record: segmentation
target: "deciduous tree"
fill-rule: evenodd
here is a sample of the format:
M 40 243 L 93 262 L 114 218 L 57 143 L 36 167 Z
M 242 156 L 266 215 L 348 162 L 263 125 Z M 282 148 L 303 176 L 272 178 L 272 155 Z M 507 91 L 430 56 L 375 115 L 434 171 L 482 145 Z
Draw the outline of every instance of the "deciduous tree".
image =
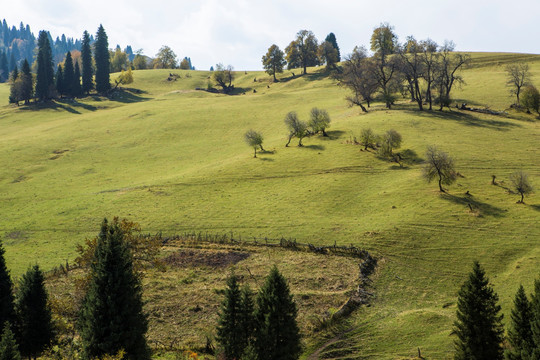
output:
M 263 67 L 269 75 L 273 76 L 275 82 L 276 80 L 277 82 L 276 73 L 282 73 L 286 62 L 283 51 L 281 51 L 277 45 L 273 44 L 268 50 L 266 54 L 262 58 Z
M 297 65 L 298 63 L 303 69 L 303 73 L 307 74 L 307 67 L 311 66 L 315 66 L 319 64 L 317 53 L 318 47 L 318 42 L 313 32 L 306 30 L 300 30 L 297 34 L 296 39 L 289 45 L 287 53 L 287 61 L 291 64 Z M 293 67 L 297 66 L 289 66 L 289 68 Z
M 454 53 L 455 44 L 451 41 L 446 43 L 440 48 L 435 74 L 435 84 L 438 91 L 438 96 L 437 100 L 440 106 L 439 110 L 442 111 L 444 107 L 449 107 L 451 102 L 451 91 L 454 85 L 464 83 L 462 76 L 459 74 L 459 70 L 470 62 L 470 55 L 459 53 Z
M 331 43 L 334 48 L 337 52 L 337 61 L 335 62 L 340 62 L 341 60 L 340 48 L 339 47 L 337 43 L 336 37 L 334 33 L 332 32 L 330 33 L 329 33 L 325 39 L 325 41 Z
M 540 114 L 540 93 L 536 87 L 532 85 L 526 85 L 522 90 L 521 97 L 521 101 L 522 105 L 526 108 L 528 113 L 533 110 Z
M 252 129 L 249 129 L 244 135 L 244 139 L 247 144 L 254 149 L 254 158 L 256 158 L 257 150 L 258 147 L 262 151 L 264 151 L 262 144 L 263 142 L 263 138 L 261 134 L 256 131 Z
M 215 83 L 222 88 L 223 92 L 227 94 L 233 90 L 234 86 L 232 82 L 235 78 L 232 65 L 225 66 L 220 63 L 216 65 L 215 70 L 212 75 L 212 77 Z
M 374 29 L 371 39 L 371 49 L 374 53 L 373 59 L 374 65 L 372 69 L 374 78 L 375 78 L 378 84 L 387 108 L 390 109 L 395 100 L 394 94 L 396 90 L 397 83 L 393 81 L 397 66 L 397 62 L 389 56 L 394 53 L 397 46 L 397 37 L 393 31 L 393 27 L 386 23 L 382 23 L 379 27 Z
M 323 136 L 327 137 L 326 129 L 330 126 L 331 119 L 327 111 L 323 109 L 319 109 L 315 107 L 311 109 L 310 114 L 310 120 L 308 125 L 311 129 L 313 134 L 320 132 L 322 132 Z
M 373 67 L 374 63 L 367 58 L 367 50 L 363 47 L 355 47 L 351 55 L 346 56 L 342 73 L 336 74 L 336 77 L 340 84 L 338 85 L 346 87 L 353 92 L 352 96 L 347 97 L 347 100 L 351 106 L 353 105 L 357 105 L 361 107 L 362 111 L 366 112 L 368 111 L 363 104 L 364 100 L 366 102 L 368 109 L 373 100 L 373 96 L 378 88 L 378 84 Z
M 513 190 L 521 195 L 521 200 L 518 201 L 518 203 L 524 203 L 524 196 L 529 194 L 533 192 L 533 188 L 529 181 L 527 173 L 521 170 L 511 174 L 510 177 L 510 182 Z
M 503 356 L 502 344 L 504 335 L 502 323 L 503 316 L 500 312 L 501 308 L 498 304 L 498 296 L 494 291 L 487 278 L 484 270 L 476 260 L 471 272 L 459 292 L 457 308 L 457 319 L 454 323 L 453 333 L 456 335 L 454 360 L 502 360 Z
M 175 69 L 177 66 L 177 57 L 173 50 L 169 46 L 163 45 L 159 50 L 155 58 L 153 63 L 153 67 L 157 69 Z
M 441 185 L 450 185 L 456 180 L 457 176 L 454 166 L 454 161 L 448 154 L 440 150 L 435 146 L 428 146 L 426 153 L 426 161 L 423 174 L 427 181 L 430 182 L 437 177 L 438 180 L 439 190 L 444 193 L 445 191 Z
M 364 146 L 364 150 L 367 150 L 369 146 L 369 148 L 375 148 L 377 137 L 370 128 L 366 129 L 362 129 L 360 137 L 360 145 Z
M 326 70 L 338 69 L 336 65 L 339 61 L 339 54 L 337 49 L 328 41 L 323 41 L 325 42 L 321 43 L 318 49 L 318 55 L 320 59 L 320 64 L 326 64 Z
M 137 50 L 133 61 L 133 65 L 135 69 L 136 70 L 140 70 L 147 69 L 148 66 L 147 63 L 146 57 L 143 55 L 142 50 L 143 49 L 138 49 L 140 50 Z
M 286 126 L 289 132 L 288 139 L 286 146 L 287 147 L 289 146 L 290 142 L 293 137 L 297 137 L 299 140 L 298 146 L 303 146 L 302 139 L 308 135 L 308 129 L 307 124 L 303 121 L 299 120 L 297 113 L 293 111 L 288 113 L 287 114 L 284 120 Z
M 520 105 L 520 97 L 521 89 L 525 86 L 530 83 L 531 75 L 530 76 L 529 66 L 527 63 L 520 62 L 516 63 L 510 64 L 506 67 L 507 77 L 507 86 L 510 87 L 510 93 L 516 96 L 516 105 Z

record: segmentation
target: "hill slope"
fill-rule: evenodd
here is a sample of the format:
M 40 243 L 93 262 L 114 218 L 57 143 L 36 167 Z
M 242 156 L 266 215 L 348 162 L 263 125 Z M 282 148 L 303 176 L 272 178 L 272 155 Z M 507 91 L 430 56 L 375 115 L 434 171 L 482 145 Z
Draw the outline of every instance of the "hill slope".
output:
M 358 311 L 350 321 L 351 330 L 322 354 L 329 358 L 356 358 L 360 356 L 381 359 L 409 358 L 421 347 L 424 357 L 440 359 L 449 358 L 452 348 L 451 325 L 454 318 L 456 292 L 475 258 L 485 265 L 501 297 L 506 313 L 520 281 L 530 289 L 540 257 L 540 200 L 536 194 L 526 199 L 527 205 L 514 204 L 518 198 L 504 189 L 512 172 L 523 168 L 538 185 L 540 124 L 533 116 L 511 112 L 508 118 L 460 111 L 421 112 L 405 101 L 389 112 L 377 103 L 367 115 L 346 106 L 344 99 L 348 92 L 314 69 L 307 76 L 292 78 L 288 71 L 279 83 L 270 83 L 266 73 L 237 73 L 237 96 L 228 96 L 192 90 L 198 87 L 206 88 L 210 73 L 177 71 L 182 79 L 167 82 L 168 70 L 135 71 L 133 89 L 110 101 L 93 97 L 74 102 L 65 101 L 46 109 L 0 107 L 0 200 L 3 206 L 0 228 L 12 272 L 18 276 L 30 264 L 37 262 L 48 268 L 74 256 L 75 244 L 96 233 L 102 217 L 123 216 L 140 223 L 144 231 L 171 234 L 187 231 L 232 232 L 243 237 L 296 237 L 300 242 L 350 244 L 368 249 L 383 259 L 374 287 L 376 298 L 372 307 Z M 381 160 L 349 143 L 366 126 L 381 134 L 392 127 L 403 135 L 403 149 L 410 149 L 422 157 L 427 145 L 436 144 L 454 157 L 461 178 L 443 195 L 421 178 L 421 164 L 402 168 Z M 540 78 L 539 56 L 504 54 L 473 54 L 473 66 L 463 73 L 467 85 L 453 95 L 459 101 L 504 111 L 512 101 L 505 86 L 504 64 L 518 59 L 530 61 L 533 77 Z M 329 139 L 317 136 L 304 140 L 305 147 L 284 147 L 287 138 L 283 118 L 288 111 L 295 111 L 306 121 L 311 107 L 326 108 L 332 117 Z M 250 127 L 262 132 L 267 152 L 254 159 L 242 136 Z M 1 85 L 0 98 L 7 99 L 7 86 Z M 501 182 L 501 186 L 490 185 L 492 173 Z

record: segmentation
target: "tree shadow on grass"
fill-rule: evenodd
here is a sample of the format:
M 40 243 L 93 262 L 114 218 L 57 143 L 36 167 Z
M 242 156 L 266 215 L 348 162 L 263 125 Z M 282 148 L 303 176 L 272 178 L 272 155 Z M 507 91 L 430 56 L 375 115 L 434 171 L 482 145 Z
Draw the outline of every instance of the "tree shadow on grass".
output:
M 39 111 L 45 109 L 49 109 L 57 111 L 66 111 L 75 114 L 81 114 L 79 111 L 70 106 L 66 106 L 65 104 L 60 101 L 48 101 L 46 102 L 41 102 L 28 105 L 24 107 L 20 108 L 20 110 L 25 111 Z
M 505 120 L 485 119 L 476 116 L 470 113 L 460 111 L 444 110 L 446 111 L 431 110 L 433 111 L 426 110 L 422 111 L 409 109 L 405 112 L 412 113 L 420 117 L 426 117 L 435 118 L 443 120 L 450 120 L 455 121 L 466 126 L 486 128 L 494 130 L 504 131 L 508 131 L 513 128 L 520 127 L 522 126 Z
M 330 130 L 332 131 L 327 131 L 327 137 L 322 137 L 325 139 L 332 140 L 336 140 L 342 137 L 346 132 L 341 130 Z
M 501 217 L 505 216 L 505 210 L 487 203 L 474 199 L 474 197 L 465 195 L 464 196 L 460 196 L 444 193 L 440 195 L 442 199 L 447 200 L 456 204 L 465 206 L 474 211 L 479 211 L 481 215 L 496 217 Z
M 540 211 L 540 204 L 535 204 L 534 205 L 530 205 L 528 206 L 534 210 L 539 211 Z
M 117 88 L 116 90 L 112 91 L 108 98 L 111 102 L 112 101 L 123 103 L 132 103 L 146 101 L 151 100 L 151 98 L 142 96 L 145 92 L 141 90 L 132 88 Z
M 305 145 L 300 148 L 303 148 L 313 150 L 318 150 L 320 151 L 325 150 L 325 146 L 321 145 L 312 144 L 308 145 Z

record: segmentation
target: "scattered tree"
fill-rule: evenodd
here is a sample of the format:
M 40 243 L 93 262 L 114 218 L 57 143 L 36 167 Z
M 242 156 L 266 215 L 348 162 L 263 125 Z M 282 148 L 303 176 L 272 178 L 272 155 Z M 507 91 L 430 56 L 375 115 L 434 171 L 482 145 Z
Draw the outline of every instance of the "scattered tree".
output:
M 41 101 L 45 101 L 51 99 L 54 94 L 54 74 L 52 56 L 52 52 L 47 32 L 45 31 L 40 31 L 38 39 L 38 52 L 36 60 L 37 66 L 36 89 L 35 87 L 36 97 Z
M 525 63 L 520 62 L 518 63 L 509 64 L 506 68 L 507 76 L 507 86 L 510 87 L 510 92 L 512 95 L 516 95 L 516 105 L 520 105 L 520 95 L 522 87 L 523 87 L 530 83 L 530 79 L 531 77 L 529 69 L 529 65 Z
M 89 33 L 85 30 L 83 36 L 81 47 L 81 52 L 82 74 L 82 91 L 88 95 L 90 91 L 94 89 L 93 76 L 92 53 L 90 43 L 90 37 Z
M 234 89 L 234 85 L 231 84 L 234 79 L 234 75 L 233 68 L 230 64 L 226 67 L 220 63 L 216 65 L 215 70 L 212 75 L 214 81 L 217 85 L 221 87 L 224 93 L 228 94 Z
M 450 95 L 454 85 L 464 83 L 463 78 L 458 73 L 459 70 L 470 62 L 470 56 L 465 54 L 458 53 L 454 53 L 455 44 L 452 42 L 445 42 L 439 53 L 437 67 L 435 73 L 435 84 L 438 91 L 438 100 L 440 112 L 445 107 L 450 107 L 451 97 Z
M 420 43 L 422 51 L 422 61 L 424 66 L 423 79 L 425 80 L 426 92 L 425 99 L 429 105 L 429 110 L 432 110 L 433 101 L 432 92 L 432 86 L 435 82 L 436 70 L 438 65 L 439 57 L 440 57 L 437 51 L 439 46 L 432 39 L 428 39 Z
M 1 324 L 5 324 L 7 322 L 14 323 L 15 319 L 14 297 L 13 294 L 13 284 L 9 272 L 6 265 L 5 258 L 5 250 L 2 243 L 0 241 L 0 320 Z
M 455 344 L 456 351 L 454 357 L 455 360 L 467 360 L 471 359 L 484 360 L 502 360 L 503 356 L 502 341 L 503 343 L 504 330 L 502 324 L 503 315 L 498 313 L 500 313 L 501 307 L 497 304 L 498 300 L 498 296 L 494 291 L 487 278 L 483 269 L 476 260 L 473 265 L 473 269 L 468 278 L 462 286 L 459 292 L 457 308 L 457 321 L 454 322 L 454 328 L 453 332 L 457 337 Z
M 422 60 L 423 49 L 421 43 L 418 43 L 414 37 L 410 36 L 407 41 L 403 46 L 398 48 L 398 52 L 400 61 L 399 66 L 408 83 L 408 89 L 411 95 L 411 100 L 417 102 L 419 110 L 423 110 L 423 98 L 420 81 L 424 72 L 424 63 Z
M 135 70 L 140 70 L 147 69 L 147 67 L 148 67 L 146 58 L 142 53 L 142 49 L 138 49 L 140 50 L 137 50 L 133 61 L 133 66 Z
M 109 91 L 111 87 L 110 82 L 110 62 L 108 46 L 108 38 L 106 33 L 102 25 L 100 25 L 97 32 L 96 36 L 96 40 L 94 46 L 94 54 L 96 70 L 95 74 L 96 90 L 99 93 L 104 94 Z
M 337 65 L 336 65 L 339 61 L 339 54 L 337 49 L 333 45 L 333 44 L 328 41 L 323 41 L 325 42 L 321 43 L 318 49 L 318 55 L 320 59 L 320 64 L 326 63 L 326 69 L 328 70 L 337 69 Z
M 360 137 L 360 145 L 364 146 L 364 150 L 367 150 L 369 146 L 369 148 L 375 148 L 377 137 L 370 128 L 366 129 L 362 129 Z
M 529 113 L 533 110 L 540 114 L 540 93 L 536 87 L 532 85 L 528 85 L 523 88 L 521 95 L 521 102 L 523 106 L 527 109 L 527 113 Z
M 262 144 L 263 143 L 263 139 L 262 135 L 254 130 L 250 129 L 244 135 L 245 142 L 251 147 L 254 149 L 254 158 L 256 158 L 257 150 L 258 147 L 262 151 L 264 151 Z
M 260 290 L 256 301 L 255 320 L 256 321 L 254 347 L 259 360 L 272 360 L 276 359 L 287 360 L 293 360 L 298 359 L 301 351 L 300 336 L 298 327 L 296 322 L 297 310 L 296 305 L 291 294 L 285 278 L 281 275 L 276 266 L 274 266 Z
M 20 281 L 16 299 L 16 309 L 18 321 L 18 334 L 20 338 L 19 342 L 21 355 L 36 359 L 51 343 L 54 337 L 54 333 L 52 320 L 51 311 L 48 305 L 48 297 L 44 283 L 44 275 L 37 264 L 28 270 L 23 276 Z
M 9 103 L 16 103 L 18 107 L 20 101 L 19 96 L 19 91 L 20 83 L 18 71 L 16 65 L 14 69 L 11 73 L 10 80 L 10 88 Z
M 434 179 L 438 177 L 439 190 L 442 192 L 446 192 L 441 185 L 450 185 L 456 180 L 457 176 L 454 166 L 453 159 L 446 153 L 440 150 L 435 146 L 428 146 L 426 154 L 426 162 L 424 168 L 424 176 L 429 183 Z
M 275 83 L 277 80 L 276 73 L 282 73 L 286 62 L 283 51 L 281 51 L 277 45 L 273 44 L 268 50 L 266 54 L 262 58 L 263 67 L 269 75 L 273 76 Z
M 506 359 L 511 360 L 527 360 L 534 346 L 531 327 L 532 313 L 531 306 L 524 289 L 521 284 L 514 299 L 514 306 L 511 312 L 511 321 L 510 328 L 508 331 L 508 338 L 511 348 L 506 350 L 505 353 Z
M 296 112 L 288 112 L 284 120 L 284 121 L 289 131 L 288 140 L 286 147 L 288 147 L 292 138 L 296 136 L 299 140 L 298 146 L 302 147 L 302 139 L 308 135 L 307 127 L 306 123 L 298 119 Z
M 187 58 L 184 58 L 180 63 L 180 64 L 179 68 L 183 70 L 191 70 L 191 67 L 189 62 Z
M 175 69 L 177 66 L 177 56 L 169 46 L 163 45 L 159 50 L 154 60 L 153 65 L 154 69 Z
M 394 150 L 400 148 L 402 140 L 402 137 L 396 130 L 392 129 L 386 132 L 383 136 L 381 146 L 379 150 L 379 155 L 386 158 L 393 160 L 400 163 L 399 156 L 394 154 Z
M 318 47 L 318 42 L 313 32 L 306 30 L 300 30 L 297 34 L 296 39 L 290 44 L 286 50 L 287 54 L 287 61 L 290 63 L 289 68 L 296 67 L 290 65 L 300 65 L 303 69 L 303 73 L 307 75 L 307 67 L 319 65 L 317 53 Z
M 524 196 L 529 194 L 533 192 L 533 188 L 528 179 L 528 174 L 521 170 L 514 173 L 510 175 L 510 180 L 512 189 L 521 195 L 521 200 L 518 201 L 518 203 L 524 204 Z
M 310 114 L 310 120 L 308 126 L 312 129 L 312 133 L 315 134 L 322 131 L 323 136 L 327 137 L 326 129 L 330 126 L 330 122 L 331 120 L 329 115 L 327 111 L 323 109 L 312 108 Z
M 386 23 L 382 23 L 379 27 L 374 29 L 371 39 L 371 49 L 374 53 L 373 59 L 374 65 L 372 68 L 374 78 L 375 78 L 381 92 L 387 108 L 390 109 L 395 100 L 394 94 L 399 83 L 393 78 L 397 68 L 397 65 L 395 58 L 389 57 L 395 52 L 397 45 L 397 37 L 393 31 L 393 27 Z
M 115 85 L 114 89 L 121 85 L 125 85 L 133 83 L 133 74 L 131 68 L 130 68 L 126 71 L 122 70 L 121 72 L 115 80 Z
M 127 70 L 130 66 L 129 60 L 128 58 L 128 54 L 121 50 L 122 49 L 118 46 L 117 46 L 114 52 L 110 53 L 111 62 L 110 63 L 111 68 L 111 72 L 118 72 Z
M 80 310 L 78 326 L 85 355 L 91 358 L 98 357 L 108 354 L 116 354 L 123 349 L 129 359 L 149 359 L 150 355 L 145 336 L 147 329 L 147 319 L 143 312 L 142 289 L 140 278 L 134 270 L 132 255 L 124 239 L 124 233 L 116 220 L 110 226 L 105 218 L 102 224 L 90 270 L 91 279 Z
M 334 33 L 331 32 L 330 35 L 329 33 L 325 39 L 325 42 L 329 42 L 334 48 L 337 52 L 337 61 L 335 62 L 340 62 L 341 60 L 340 48 L 339 47 Z
M 12 332 L 11 327 L 9 322 L 5 322 L 5 323 L 1 337 L 0 346 L 0 360 L 21 360 L 21 356 L 16 342 L 14 333 Z
M 361 107 L 362 111 L 367 112 L 367 108 L 362 103 L 366 101 L 368 109 L 373 100 L 373 96 L 378 88 L 378 84 L 373 67 L 374 63 L 367 58 L 367 50 L 363 47 L 355 47 L 352 54 L 346 57 L 343 67 L 342 73 L 335 75 L 340 85 L 348 88 L 353 92 L 352 96 L 346 97 L 350 105 L 357 105 Z

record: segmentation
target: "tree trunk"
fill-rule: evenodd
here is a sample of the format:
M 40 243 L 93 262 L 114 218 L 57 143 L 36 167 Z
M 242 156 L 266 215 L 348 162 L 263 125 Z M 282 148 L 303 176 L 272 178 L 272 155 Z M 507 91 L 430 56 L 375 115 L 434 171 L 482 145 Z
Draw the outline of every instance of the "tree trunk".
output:
M 261 143 L 259 146 L 261 151 L 265 151 Z
M 288 147 L 291 141 L 293 136 L 294 136 L 294 134 L 290 134 L 288 140 L 287 145 L 286 143 L 286 147 Z
M 326 129 L 322 129 L 322 132 L 324 137 L 328 137 L 328 135 L 325 130 Z
M 523 192 L 519 193 L 521 194 L 521 199 L 520 203 L 522 203 L 523 205 L 524 201 L 524 193 Z
M 256 146 L 255 148 L 254 146 L 254 158 L 258 157 L 256 156 L 257 150 Z
M 440 192 L 445 192 L 445 191 L 442 186 L 442 178 L 440 174 L 439 177 L 439 183 L 438 181 Z
M 302 140 L 304 138 L 301 138 L 303 137 L 299 138 L 299 142 L 298 145 L 299 147 L 303 147 Z

